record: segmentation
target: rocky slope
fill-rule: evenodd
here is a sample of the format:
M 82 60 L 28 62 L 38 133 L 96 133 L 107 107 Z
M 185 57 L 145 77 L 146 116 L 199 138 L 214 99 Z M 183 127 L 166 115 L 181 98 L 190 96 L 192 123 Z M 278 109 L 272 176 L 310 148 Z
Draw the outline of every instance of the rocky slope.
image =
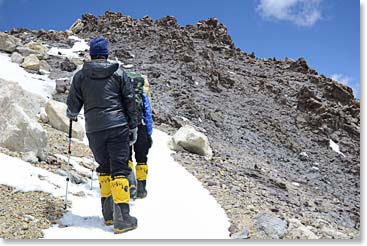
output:
M 200 156 L 184 152 L 177 152 L 174 157 L 201 181 L 224 207 L 232 222 L 230 230 L 237 237 L 266 238 L 360 238 L 360 101 L 354 98 L 350 88 L 319 74 L 301 58 L 295 61 L 287 58 L 283 60 L 258 58 L 253 53 L 247 53 L 236 48 L 224 25 L 213 18 L 183 27 L 178 25 L 174 17 L 167 17 L 157 20 L 146 17 L 137 20 L 119 13 L 106 12 L 104 16 L 96 17 L 86 13 L 71 29 L 85 40 L 102 35 L 110 39 L 111 59 L 118 58 L 126 70 L 137 71 L 147 75 L 151 84 L 154 119 L 157 127 L 171 133 L 188 123 L 207 135 L 214 153 L 210 161 Z M 74 41 L 67 38 L 71 32 L 31 31 L 23 29 L 14 29 L 8 32 L 25 44 L 32 40 L 37 40 L 53 46 L 70 48 Z M 77 62 L 50 56 L 45 59 L 51 67 L 50 78 L 57 79 L 73 76 Z M 60 101 L 65 101 L 68 84 L 53 97 Z M 330 146 L 330 142 L 339 145 L 341 153 L 337 153 Z M 88 52 L 81 52 L 80 59 Z M 269 226 L 280 230 L 268 230 Z

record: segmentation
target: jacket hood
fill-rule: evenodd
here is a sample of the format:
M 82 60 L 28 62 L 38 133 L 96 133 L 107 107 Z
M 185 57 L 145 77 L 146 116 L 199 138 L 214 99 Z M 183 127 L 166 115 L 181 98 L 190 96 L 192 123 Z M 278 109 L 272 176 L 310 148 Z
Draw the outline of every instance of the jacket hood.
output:
M 109 77 L 116 71 L 119 67 L 118 63 L 111 63 L 106 60 L 102 59 L 97 59 L 89 62 L 85 62 L 82 69 L 86 76 L 87 76 L 94 79 L 101 79 Z

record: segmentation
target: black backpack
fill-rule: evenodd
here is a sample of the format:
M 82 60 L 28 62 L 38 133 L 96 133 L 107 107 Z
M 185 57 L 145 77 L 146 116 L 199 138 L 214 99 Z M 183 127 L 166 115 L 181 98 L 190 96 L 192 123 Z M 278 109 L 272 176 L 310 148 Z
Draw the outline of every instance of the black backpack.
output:
M 140 74 L 133 72 L 127 72 L 127 74 L 130 79 L 134 89 L 135 95 L 135 100 L 138 112 L 138 121 L 139 123 L 142 122 L 142 119 L 144 107 L 143 101 L 144 83 L 144 79 Z

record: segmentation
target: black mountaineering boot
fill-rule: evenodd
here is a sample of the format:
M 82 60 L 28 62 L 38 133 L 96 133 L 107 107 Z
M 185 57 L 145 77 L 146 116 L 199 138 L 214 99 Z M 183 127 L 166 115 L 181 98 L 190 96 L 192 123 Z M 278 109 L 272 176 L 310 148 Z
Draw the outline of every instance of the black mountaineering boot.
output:
M 117 234 L 126 232 L 137 228 L 137 218 L 134 217 L 130 215 L 130 211 L 129 204 L 125 203 L 122 203 L 118 204 L 114 204 L 114 233 Z
M 139 163 L 136 165 L 136 169 L 137 187 L 137 198 L 144 198 L 147 196 L 146 183 L 148 171 L 148 167 L 146 163 Z
M 129 181 L 130 193 L 130 198 L 131 200 L 135 200 L 136 199 L 137 189 L 137 183 L 135 173 L 135 169 L 133 161 L 129 160 L 128 165 L 131 169 L 131 170 L 130 174 L 127 177 Z
M 111 179 L 111 189 L 114 203 L 113 207 L 114 209 L 113 216 L 113 220 L 114 230 L 115 234 L 127 232 L 128 231 L 137 228 L 137 219 L 130 215 L 130 206 L 129 208 L 130 197 L 129 182 L 127 178 L 123 176 L 118 176 Z
M 145 186 L 146 188 L 146 180 L 142 181 L 139 181 L 138 179 L 137 184 L 137 198 L 141 199 L 146 197 L 147 196 L 147 192 Z
M 104 219 L 104 223 L 107 225 L 112 225 L 113 223 L 113 202 L 110 184 L 111 178 L 111 176 L 107 174 L 100 174 L 98 177 L 98 182 L 99 180 L 101 198 L 102 212 Z

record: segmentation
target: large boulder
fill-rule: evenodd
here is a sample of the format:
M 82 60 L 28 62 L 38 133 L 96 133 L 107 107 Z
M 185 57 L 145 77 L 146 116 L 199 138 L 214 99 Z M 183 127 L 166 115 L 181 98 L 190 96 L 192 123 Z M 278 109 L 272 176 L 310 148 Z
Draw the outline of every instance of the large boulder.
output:
M 48 57 L 48 48 L 43 45 L 42 43 L 36 42 L 31 42 L 27 44 L 26 43 L 25 48 L 32 50 L 33 50 L 39 59 L 47 59 Z
M 69 29 L 72 33 L 76 34 L 80 32 L 83 28 L 83 26 L 84 26 L 82 21 L 80 20 L 82 19 L 77 19 L 72 25 Z
M 50 125 L 56 129 L 68 133 L 69 131 L 69 119 L 66 115 L 67 105 L 64 103 L 59 102 L 54 100 L 49 100 L 46 106 L 45 111 L 46 111 L 49 122 Z M 80 124 L 79 122 L 73 122 L 72 131 L 72 137 L 79 138 L 77 139 L 83 140 L 85 134 L 84 129 Z
M 17 82 L 9 81 L 4 80 L 0 79 L 0 100 L 9 100 L 11 104 L 16 104 L 20 106 L 27 115 L 31 118 L 36 118 L 41 111 L 41 107 L 45 107 L 46 103 L 45 99 L 43 97 L 22 89 L 22 88 Z
M 182 148 L 189 152 L 201 155 L 206 157 L 209 159 L 211 158 L 213 154 L 207 137 L 203 133 L 199 132 L 193 127 L 189 125 L 185 125 L 178 130 L 172 138 L 171 148 L 175 150 Z
M 287 232 L 287 222 L 279 218 L 272 214 L 268 213 L 264 212 L 266 213 L 261 213 L 256 216 L 255 219 L 255 225 L 259 233 L 263 235 L 264 238 L 271 239 L 282 239 L 285 235 Z
M 0 51 L 11 52 L 15 51 L 16 47 L 21 44 L 21 40 L 15 37 L 2 32 L 0 32 Z
M 34 54 L 28 55 L 30 56 L 25 57 L 23 63 L 22 62 L 21 66 L 26 69 L 38 71 L 40 68 L 40 61 L 36 55 Z
M 41 43 L 39 42 L 31 42 L 29 43 L 28 43 L 24 46 L 18 46 L 16 50 L 23 56 L 28 56 L 32 54 L 36 55 L 38 59 L 47 59 L 48 57 L 48 48 Z
M 35 95 L 24 91 L 17 83 L 6 81 L 0 79 L 0 146 L 4 147 L 10 150 L 20 152 L 33 152 L 39 159 L 44 160 L 47 158 L 48 149 L 47 140 L 47 133 L 36 120 L 36 116 L 42 103 L 42 99 Z

